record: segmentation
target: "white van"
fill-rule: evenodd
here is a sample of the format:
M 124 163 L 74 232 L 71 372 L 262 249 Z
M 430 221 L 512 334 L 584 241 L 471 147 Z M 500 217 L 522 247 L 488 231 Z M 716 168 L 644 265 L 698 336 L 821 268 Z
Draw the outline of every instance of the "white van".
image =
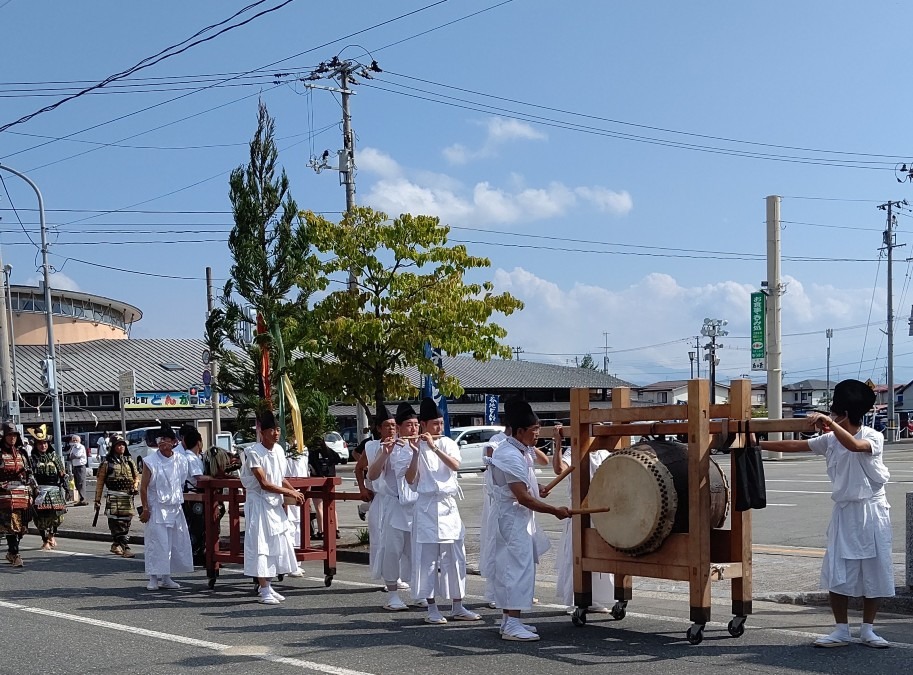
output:
M 128 445 L 128 452 L 135 462 L 139 471 L 143 470 L 143 461 L 145 457 L 157 451 L 158 446 L 156 440 L 161 433 L 161 426 L 154 426 L 135 429 L 128 431 L 125 437 Z

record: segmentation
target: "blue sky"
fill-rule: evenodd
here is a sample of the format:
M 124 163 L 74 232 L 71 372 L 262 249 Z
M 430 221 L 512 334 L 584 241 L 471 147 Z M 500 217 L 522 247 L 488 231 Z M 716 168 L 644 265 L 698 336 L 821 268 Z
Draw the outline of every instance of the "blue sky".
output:
M 311 52 L 307 50 L 429 4 L 425 2 L 295 3 L 138 74 L 113 94 L 89 94 L 0 134 L 0 160 L 35 179 L 43 193 L 55 233 L 52 262 L 60 272 L 55 283 L 132 302 L 146 313 L 132 333 L 138 337 L 199 337 L 205 313 L 204 267 L 223 280 L 229 267 L 227 173 L 244 162 L 260 96 L 276 119 L 281 158 L 300 208 L 342 211 L 345 195 L 332 171 L 317 175 L 306 165 L 312 153 L 341 148 L 338 101 L 327 91 L 308 92 L 291 76 L 274 85 L 271 72 L 307 74 L 315 64 L 334 55 L 379 63 L 385 72 L 352 98 L 359 202 L 388 211 L 430 212 L 455 227 L 451 235 L 493 262 L 486 275 L 527 303 L 523 312 L 500 321 L 525 359 L 564 363 L 609 345 L 610 371 L 639 384 L 689 376 L 688 350 L 705 317 L 727 318 L 732 335 L 720 355 L 721 379 L 749 372 L 749 295 L 765 277 L 764 196 L 782 194 L 784 376 L 786 382 L 825 375 L 826 329 L 833 327 L 832 376 L 885 379 L 886 264 L 878 261 L 886 200 L 913 199 L 913 185 L 895 180 L 895 165 L 913 161 L 905 38 L 913 10 L 907 3 L 795 2 L 737 3 L 451 0 Z M 77 3 L 1 0 L 0 126 L 52 102 L 81 82 L 94 83 L 242 9 L 241 2 Z M 896 382 L 913 380 L 913 338 L 908 338 L 910 246 L 895 250 Z M 0 188 L 0 246 L 18 284 L 37 279 L 35 254 Z M 28 231 L 37 228 L 34 196 L 17 178 L 5 175 L 6 185 Z M 913 212 L 897 217 L 898 243 L 913 242 Z M 202 86 L 279 61 L 263 70 L 197 92 Z M 104 269 L 100 265 L 180 277 L 168 279 Z

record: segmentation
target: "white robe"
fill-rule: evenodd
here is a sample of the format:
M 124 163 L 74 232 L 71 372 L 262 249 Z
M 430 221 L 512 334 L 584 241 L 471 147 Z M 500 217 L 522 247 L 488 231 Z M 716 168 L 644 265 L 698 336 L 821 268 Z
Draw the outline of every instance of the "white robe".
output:
M 168 459 L 157 451 L 146 458 L 144 464 L 151 473 L 146 495 L 150 518 L 144 529 L 144 552 L 145 574 L 152 576 L 163 576 L 190 572 L 194 569 L 190 538 L 182 508 L 184 482 L 193 474 L 183 453 L 173 453 Z
M 490 578 L 493 573 L 491 566 L 493 560 L 494 540 L 495 532 L 494 527 L 490 522 L 494 495 L 490 469 L 491 459 L 485 452 L 488 447 L 496 448 L 509 437 L 503 432 L 499 432 L 490 438 L 483 450 L 482 460 L 483 466 L 487 468 L 483 475 L 482 503 L 480 525 L 479 529 L 480 549 L 479 570 L 482 577 L 486 579 L 485 592 L 485 599 L 493 602 L 493 593 Z
M 537 530 L 533 511 L 519 504 L 510 487 L 511 483 L 523 482 L 533 496 L 538 494 L 538 486 L 528 459 L 528 450 L 514 439 L 510 437 L 496 448 L 492 457 L 492 514 L 489 524 L 495 531 L 493 556 L 488 568 L 492 573 L 492 589 L 496 606 L 505 610 L 531 610 L 535 587 L 536 564 L 547 546 L 547 539 L 542 532 Z
M 573 551 L 572 518 L 564 521 L 557 559 L 557 573 L 556 596 L 559 602 L 568 606 L 574 606 L 573 565 Z M 595 605 L 607 606 L 613 603 L 614 591 L 614 576 L 609 573 L 592 573 L 592 600 Z M 605 450 L 596 450 L 589 453 L 590 471 L 591 479 L 604 460 L 609 456 L 609 452 Z M 568 448 L 563 454 L 563 460 L 565 464 L 571 465 L 571 452 Z M 567 479 L 569 504 L 571 493 L 571 477 Z
M 286 477 L 291 478 L 304 478 L 308 477 L 308 452 L 306 447 L 304 452 L 295 456 L 287 455 L 286 460 L 287 464 L 286 469 Z M 291 529 L 294 546 L 298 549 L 301 545 L 301 506 L 295 505 L 289 505 L 287 508 L 287 513 Z
M 822 566 L 821 577 L 822 588 L 841 595 L 872 598 L 894 596 L 895 590 L 892 557 L 892 530 L 884 486 L 891 477 L 883 462 L 883 435 L 872 428 L 863 426 L 854 437 L 870 442 L 872 453 L 852 452 L 844 447 L 832 432 L 809 440 L 809 446 L 813 453 L 824 456 L 832 486 L 833 511 L 827 534 L 827 548 Z
M 396 446 L 387 458 L 380 476 L 374 480 L 366 479 L 366 485 L 375 495 L 368 513 L 368 520 L 370 540 L 369 561 L 372 579 L 392 584 L 401 579 L 408 580 L 411 576 L 411 540 L 412 504 L 401 503 L 399 499 L 399 483 L 396 472 L 397 456 L 407 453 L 399 462 L 411 460 L 411 453 L 402 446 Z M 381 440 L 373 440 L 365 445 L 365 454 L 369 469 L 382 452 Z
M 267 480 L 274 485 L 281 485 L 287 469 L 287 462 L 281 445 L 276 443 L 270 450 L 257 443 L 246 450 L 240 477 L 245 494 L 244 574 L 251 577 L 268 578 L 293 572 L 298 568 L 289 519 L 283 507 L 283 495 L 263 490 L 253 472 L 253 468 L 262 468 Z

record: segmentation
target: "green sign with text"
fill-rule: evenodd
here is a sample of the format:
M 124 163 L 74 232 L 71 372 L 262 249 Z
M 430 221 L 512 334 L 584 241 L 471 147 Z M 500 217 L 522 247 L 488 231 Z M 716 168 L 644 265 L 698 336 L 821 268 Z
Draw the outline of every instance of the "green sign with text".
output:
M 751 293 L 751 371 L 766 370 L 766 294 L 762 292 Z

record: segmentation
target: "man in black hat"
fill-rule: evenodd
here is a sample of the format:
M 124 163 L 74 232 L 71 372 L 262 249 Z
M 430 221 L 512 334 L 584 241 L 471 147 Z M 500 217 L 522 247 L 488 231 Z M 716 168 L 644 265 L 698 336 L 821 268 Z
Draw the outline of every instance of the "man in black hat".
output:
M 194 568 L 191 545 L 187 524 L 182 510 L 183 504 L 184 484 L 191 475 L 191 469 L 185 456 L 174 452 L 177 441 L 175 433 L 168 423 L 163 423 L 157 439 L 158 451 L 145 458 L 140 486 L 140 496 L 143 509 L 139 519 L 145 524 L 145 571 L 149 578 L 147 589 L 151 591 L 161 589 L 180 589 L 180 585 L 172 579 L 172 574 L 192 572 Z
M 256 578 L 259 588 L 258 603 L 276 605 L 286 599 L 271 587 L 271 579 L 276 576 L 294 573 L 298 568 L 290 522 L 283 506 L 285 497 L 292 498 L 299 507 L 305 500 L 303 495 L 286 480 L 287 462 L 283 448 L 279 441 L 280 432 L 275 417 L 271 411 L 264 411 L 260 417 L 260 441 L 246 450 L 240 478 L 245 491 L 244 575 Z
M 428 612 L 425 621 L 432 624 L 446 624 L 447 620 L 437 607 L 435 597 L 438 593 L 452 600 L 451 620 L 478 621 L 482 617 L 464 606 L 466 570 L 464 538 L 465 531 L 456 500 L 457 495 L 462 497 L 457 474 L 461 460 L 460 449 L 453 440 L 443 435 L 444 425 L 443 415 L 433 400 L 426 397 L 421 401 L 419 417 L 421 432 L 417 445 L 410 446 L 412 457 L 404 475 L 406 480 L 418 495 L 413 518 L 413 562 L 412 587 L 417 597 L 427 598 Z
M 827 532 L 828 544 L 822 566 L 821 583 L 829 592 L 836 628 L 831 634 L 820 637 L 813 643 L 817 647 L 842 647 L 851 642 L 848 620 L 848 597 L 863 597 L 863 620 L 859 635 L 862 644 L 875 648 L 890 647 L 886 640 L 874 633 L 873 626 L 881 598 L 894 596 L 895 592 L 892 558 L 892 533 L 888 505 L 884 488 L 891 476 L 883 462 L 884 439 L 881 433 L 862 424 L 864 416 L 876 401 L 875 391 L 859 380 L 845 380 L 835 385 L 830 417 L 814 412 L 809 417 L 822 434 L 809 440 L 764 441 L 760 443 L 762 449 L 778 452 L 795 452 L 810 451 L 826 458 L 828 476 L 832 483 L 833 513 Z

